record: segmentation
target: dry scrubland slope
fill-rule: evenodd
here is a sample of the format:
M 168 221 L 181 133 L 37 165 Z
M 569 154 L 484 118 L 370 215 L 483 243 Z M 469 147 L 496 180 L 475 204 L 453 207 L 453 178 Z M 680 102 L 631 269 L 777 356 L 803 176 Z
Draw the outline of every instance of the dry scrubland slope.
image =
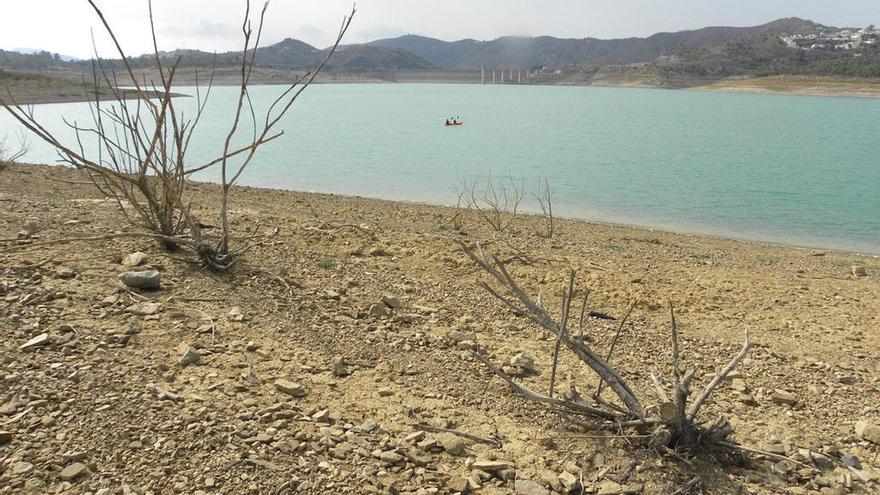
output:
M 877 493 L 877 482 L 864 483 L 844 467 L 819 462 L 823 473 L 758 459 L 750 465 L 725 467 L 663 459 L 622 439 L 583 437 L 565 427 L 558 418 L 516 398 L 469 356 L 465 348 L 476 342 L 500 362 L 521 353 L 533 357 L 540 375 L 523 379 L 541 390 L 547 386 L 552 340 L 536 338 L 538 329 L 504 309 L 473 284 L 480 276 L 451 240 L 491 237 L 471 220 L 462 234 L 445 226 L 454 212 L 448 208 L 245 188 L 234 196 L 235 231 L 281 229 L 271 243 L 256 250 L 235 275 L 213 275 L 141 241 L 85 242 L 0 255 L 0 446 L 0 493 L 392 493 L 449 493 L 479 486 L 479 493 L 512 493 L 517 482 L 522 493 L 544 493 L 541 484 L 561 490 L 560 481 L 582 483 L 587 493 L 619 493 L 617 482 L 633 459 L 639 464 L 622 485 L 636 494 L 674 493 L 682 483 L 699 475 L 712 493 Z M 796 455 L 798 448 L 813 448 L 837 460 L 857 458 L 870 477 L 880 468 L 880 446 L 858 438 L 853 429 L 858 420 L 880 421 L 880 283 L 878 261 L 840 252 L 815 257 L 808 251 L 569 221 L 552 241 L 538 238 L 539 218 L 524 218 L 509 238 L 532 261 L 512 265 L 526 287 L 555 306 L 566 270 L 575 267 L 592 288 L 594 308 L 619 316 L 631 300 L 639 304 L 613 360 L 645 396 L 650 395 L 649 371 L 668 373 L 668 328 L 662 305 L 668 297 L 678 306 L 685 363 L 698 369 L 698 387 L 739 348 L 743 329 L 750 328 L 757 346 L 736 379 L 720 388 L 706 416 L 728 415 L 743 443 Z M 76 172 L 57 168 L 14 166 L 0 172 L 0 238 L 11 239 L 31 218 L 44 227 L 37 240 L 125 230 L 116 212 Z M 120 290 L 121 259 L 136 250 L 149 256 L 144 266 L 162 271 L 162 290 L 137 294 Z M 417 432 L 417 422 L 501 438 L 502 447 L 463 443 L 448 435 Z M 595 380 L 566 355 L 560 363 L 561 386 L 595 387 Z M 591 319 L 588 332 L 604 352 L 614 324 Z M 195 186 L 197 204 L 209 204 L 217 194 L 214 185 Z M 146 300 L 159 303 L 153 315 L 135 316 L 131 307 Z M 493 472 L 474 469 L 493 460 L 508 468 Z M 23 351 L 20 346 L 45 332 L 48 340 Z M 854 262 L 868 266 L 865 278 L 850 275 Z M 38 267 L 22 268 L 51 256 L 55 258 Z

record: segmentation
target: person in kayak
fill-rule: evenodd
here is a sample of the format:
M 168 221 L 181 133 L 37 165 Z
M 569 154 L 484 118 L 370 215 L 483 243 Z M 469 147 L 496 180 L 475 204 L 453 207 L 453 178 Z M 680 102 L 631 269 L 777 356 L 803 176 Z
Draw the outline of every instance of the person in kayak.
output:
M 450 124 L 450 120 L 448 117 L 445 122 L 446 127 L 447 126 L 452 125 Z

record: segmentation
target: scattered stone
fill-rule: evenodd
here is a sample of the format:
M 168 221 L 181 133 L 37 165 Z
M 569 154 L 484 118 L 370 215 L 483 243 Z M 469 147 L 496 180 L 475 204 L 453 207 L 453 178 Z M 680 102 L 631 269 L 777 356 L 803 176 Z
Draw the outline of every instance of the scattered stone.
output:
M 596 491 L 597 495 L 620 495 L 624 492 L 623 488 L 620 484 L 610 480 L 606 480 L 599 484 L 597 492 Z
M 500 329 L 509 332 L 519 332 L 523 329 L 517 325 L 513 323 L 499 320 L 494 323 Z
M 393 390 L 387 387 L 383 387 L 378 390 L 378 395 L 381 397 L 389 397 L 394 395 L 394 394 Z
M 17 236 L 20 238 L 29 238 L 36 234 L 39 229 L 39 224 L 34 220 L 29 220 L 23 225 L 22 230 L 18 232 Z
M 368 420 L 353 429 L 357 432 L 368 434 L 371 433 L 377 429 L 378 429 L 379 425 L 376 421 L 372 420 Z
M 0 445 L 4 445 L 9 443 L 12 441 L 13 437 L 13 433 L 10 431 L 0 430 Z
M 469 446 L 471 442 L 460 436 L 450 433 L 440 433 L 436 435 L 436 439 L 441 445 L 445 451 L 451 455 L 458 456 L 465 454 L 465 449 Z
M 404 456 L 394 451 L 385 451 L 380 454 L 379 458 L 384 462 L 390 464 L 395 464 L 401 462 L 405 459 Z
M 790 392 L 779 389 L 773 390 L 772 401 L 777 404 L 793 406 L 797 404 L 798 400 L 796 396 Z
M 428 466 L 433 460 L 430 455 L 421 455 L 414 451 L 408 451 L 406 457 L 411 463 L 417 466 L 422 467 Z
M 76 277 L 76 272 L 71 268 L 63 266 L 58 266 L 56 269 L 56 277 L 63 279 L 70 279 Z
M 236 306 L 232 308 L 227 315 L 227 320 L 234 322 L 241 322 L 245 319 L 243 314 L 241 308 Z
M 200 359 L 199 354 L 189 344 L 185 343 L 181 343 L 177 348 L 180 355 L 180 358 L 178 362 L 181 367 L 185 367 L 189 365 L 198 363 Z
M 463 495 L 467 495 L 470 490 L 470 484 L 468 480 L 464 478 L 460 477 L 453 477 L 447 482 L 446 487 L 453 494 L 457 493 Z
M 87 467 L 83 463 L 75 462 L 62 470 L 59 476 L 62 480 L 66 481 L 70 481 L 74 480 L 80 476 L 87 471 Z
M 369 250 L 368 254 L 371 256 L 379 257 L 390 256 L 391 254 L 387 251 L 381 247 L 374 247 Z
M 162 310 L 162 306 L 160 303 L 152 302 L 140 302 L 128 307 L 125 311 L 132 314 L 139 316 L 149 316 L 157 314 Z
M 853 385 L 856 380 L 852 375 L 842 374 L 838 374 L 834 377 L 838 383 L 845 385 Z
M 582 473 L 583 469 L 576 462 L 570 461 L 565 464 L 565 472 L 578 476 Z
M 525 479 L 516 479 L 514 487 L 516 495 L 549 495 L 550 491 L 538 482 Z
M 332 366 L 332 374 L 337 377 L 345 377 L 350 375 L 350 371 L 346 365 L 344 358 L 338 357 L 333 359 Z
M 784 445 L 780 443 L 774 443 L 769 445 L 764 449 L 769 453 L 781 456 L 785 456 L 787 453 L 786 449 Z
M 489 472 L 496 472 L 504 470 L 510 469 L 514 466 L 509 462 L 505 461 L 493 460 L 477 460 L 472 464 L 471 469 Z
M 854 276 L 863 277 L 867 275 L 866 267 L 862 266 L 852 266 L 851 269 L 852 273 Z
M 322 409 L 312 415 L 312 419 L 317 422 L 327 424 L 331 424 L 332 422 L 330 413 L 330 409 Z
M 126 267 L 135 267 L 140 266 L 148 260 L 148 257 L 145 253 L 137 251 L 126 256 L 122 261 L 122 265 Z
M 49 344 L 50 342 L 50 338 L 48 333 L 44 333 L 32 338 L 24 344 L 20 346 L 20 350 L 24 351 L 32 349 Z
M 509 364 L 518 369 L 516 374 L 523 375 L 535 375 L 539 374 L 534 362 L 534 358 L 524 353 L 518 353 L 510 359 Z
M 304 397 L 307 393 L 301 384 L 284 379 L 279 379 L 274 382 L 275 388 L 279 391 L 288 395 L 295 397 Z
M 846 466 L 852 467 L 858 469 L 862 469 L 861 463 L 858 457 L 852 454 L 846 453 L 841 458 L 841 462 Z
M 875 444 L 880 445 L 880 425 L 861 420 L 855 424 L 855 432 L 862 439 Z
M 120 300 L 120 296 L 117 294 L 113 294 L 104 298 L 101 303 L 104 306 L 111 306 L 115 304 Z
M 26 462 L 20 461 L 13 464 L 12 469 L 12 474 L 20 476 L 22 475 L 26 475 L 32 472 L 34 468 L 33 464 Z
M 566 493 L 578 492 L 581 488 L 581 484 L 579 478 L 573 474 L 567 471 L 565 471 L 558 476 L 558 478 L 560 483 L 564 489 Z
M 130 288 L 148 290 L 160 289 L 161 279 L 161 273 L 157 270 L 150 270 L 146 271 L 130 271 L 122 273 L 120 276 L 121 282 Z
M 401 307 L 401 303 L 398 298 L 393 295 L 389 294 L 384 294 L 381 298 L 381 302 L 387 306 L 393 309 L 398 309 Z
M 369 309 L 369 314 L 374 317 L 386 317 L 390 315 L 390 311 L 386 305 L 377 303 L 371 305 Z

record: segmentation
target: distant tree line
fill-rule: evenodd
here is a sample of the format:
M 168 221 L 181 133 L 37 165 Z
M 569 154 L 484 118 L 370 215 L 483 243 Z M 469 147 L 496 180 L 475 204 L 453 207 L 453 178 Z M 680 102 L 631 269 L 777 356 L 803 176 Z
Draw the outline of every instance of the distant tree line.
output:
M 28 71 L 40 71 L 49 69 L 64 64 L 59 54 L 45 51 L 32 54 L 24 54 L 10 51 L 0 50 L 0 69 Z

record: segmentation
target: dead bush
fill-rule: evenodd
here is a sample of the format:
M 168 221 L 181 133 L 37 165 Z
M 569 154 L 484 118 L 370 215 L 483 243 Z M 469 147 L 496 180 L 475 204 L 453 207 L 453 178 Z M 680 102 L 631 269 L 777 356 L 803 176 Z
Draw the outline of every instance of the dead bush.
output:
M 0 103 L 24 127 L 57 150 L 64 162 L 86 172 L 99 190 L 116 201 L 121 212 L 138 231 L 135 235 L 155 238 L 169 248 L 184 247 L 197 254 L 205 265 L 221 270 L 231 267 L 253 244 L 231 248 L 228 207 L 230 194 L 261 146 L 284 135 L 277 127 L 299 97 L 312 83 L 335 52 L 352 20 L 354 13 L 344 18 L 335 42 L 319 66 L 299 77 L 284 89 L 260 117 L 250 97 L 250 84 L 268 5 L 254 15 L 249 0 L 245 1 L 245 14 L 241 29 L 243 40 L 239 70 L 240 75 L 235 113 L 216 157 L 203 163 L 194 163 L 189 153 L 189 145 L 204 113 L 213 85 L 213 68 L 204 84 L 196 83 L 196 113 L 188 117 L 175 106 L 174 82 L 182 57 L 169 61 L 159 52 L 151 1 L 147 2 L 147 16 L 152 35 L 153 57 L 159 80 L 147 82 L 135 72 L 113 29 L 93 0 L 88 1 L 115 46 L 119 61 L 104 61 L 95 54 L 91 81 L 86 85 L 92 92 L 90 123 L 66 122 L 75 132 L 76 142 L 65 142 L 44 127 L 34 116 L 33 108 L 21 106 L 10 92 L 0 98 Z M 218 215 L 219 233 L 213 236 L 204 233 L 202 219 L 194 217 L 187 192 L 188 182 L 193 173 L 218 167 L 221 179 Z M 121 80 L 113 66 L 123 67 Z M 107 90 L 113 96 L 106 101 L 102 97 Z M 94 151 L 84 143 L 94 141 Z M 247 129 L 242 126 L 243 121 L 250 122 Z M 134 89 L 119 89 L 124 85 Z
M 511 177 L 499 180 L 493 177 L 490 173 L 486 178 L 476 177 L 470 180 L 463 179 L 459 181 L 458 190 L 460 204 L 463 199 L 467 211 L 473 211 L 487 225 L 496 232 L 502 233 L 508 230 L 516 221 L 521 203 L 525 195 L 525 188 L 524 183 L 518 182 Z
M 631 430 L 635 436 L 649 439 L 652 446 L 679 451 L 714 452 L 744 449 L 730 439 L 734 429 L 724 417 L 706 423 L 698 417 L 701 409 L 719 385 L 747 355 L 751 346 L 747 331 L 743 347 L 692 400 L 692 382 L 697 373 L 693 370 L 685 371 L 679 357 L 679 337 L 673 307 L 669 304 L 671 331 L 669 345 L 671 357 L 671 380 L 665 382 L 657 375 L 651 375 L 656 396 L 655 404 L 648 408 L 646 399 L 638 395 L 623 376 L 645 375 L 647 370 L 631 370 L 639 373 L 623 373 L 610 364 L 616 344 L 628 315 L 624 317 L 607 355 L 602 356 L 591 347 L 583 335 L 583 324 L 587 303 L 585 297 L 581 313 L 578 335 L 572 331 L 572 306 L 576 280 L 575 272 L 571 273 L 563 288 L 562 303 L 557 319 L 541 303 L 533 301 L 517 283 L 504 262 L 495 256 L 487 256 L 479 243 L 474 249 L 460 242 L 464 251 L 496 284 L 481 282 L 481 286 L 514 312 L 527 317 L 542 329 L 555 336 L 556 344 L 553 353 L 553 368 L 548 393 L 542 393 L 515 381 L 479 351 L 473 354 L 493 373 L 510 385 L 514 392 L 527 399 L 544 405 L 573 424 L 588 429 L 620 432 Z M 555 395 L 555 375 L 560 349 L 566 349 L 597 375 L 600 385 L 591 397 L 581 397 L 581 393 L 568 393 L 561 397 Z M 613 396 L 608 397 L 604 390 L 609 390 Z

